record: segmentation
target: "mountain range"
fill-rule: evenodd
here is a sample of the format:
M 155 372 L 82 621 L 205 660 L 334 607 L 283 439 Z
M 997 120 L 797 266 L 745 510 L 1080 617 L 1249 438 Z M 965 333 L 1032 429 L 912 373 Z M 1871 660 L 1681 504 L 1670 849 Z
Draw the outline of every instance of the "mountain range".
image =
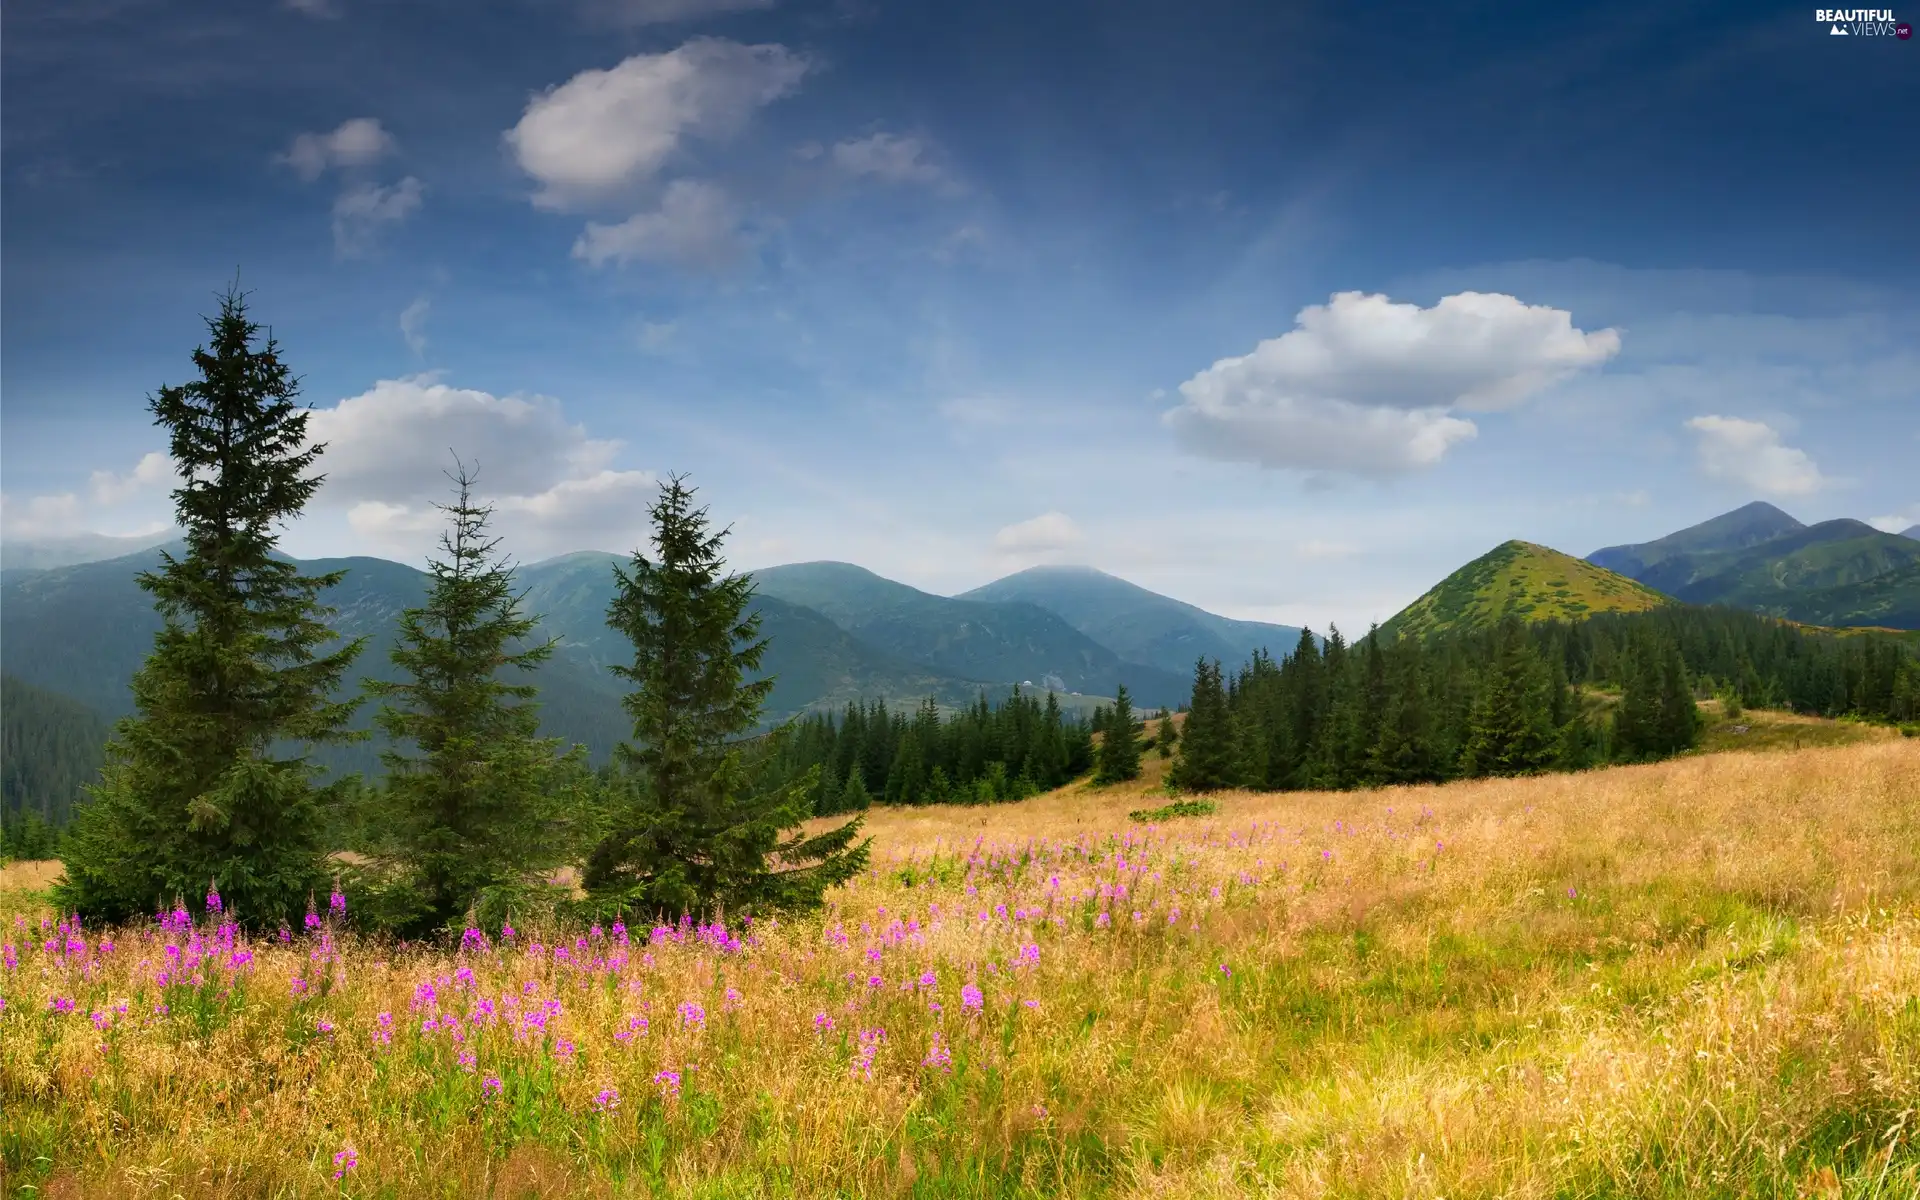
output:
M 1591 563 L 1626 576 L 1685 603 L 1733 607 L 1818 625 L 1920 628 L 1920 525 L 1902 534 L 1886 533 L 1860 521 L 1844 518 L 1806 525 L 1771 504 L 1756 502 L 1648 543 L 1602 548 L 1587 557 Z
M 776 678 L 765 715 L 768 723 L 857 700 L 907 705 L 928 697 L 948 707 L 1006 695 L 1015 686 L 1058 691 L 1068 709 L 1088 709 L 1123 684 L 1145 708 L 1176 704 L 1189 694 L 1193 658 L 1203 654 L 1238 663 L 1258 644 L 1282 654 L 1298 640 L 1298 628 L 1229 620 L 1088 569 L 1022 574 L 963 597 L 934 596 L 843 562 L 779 566 L 755 572 L 756 608 L 769 643 L 761 671 Z M 0 665 L 8 677 L 37 690 L 20 694 L 61 696 L 110 721 L 131 711 L 130 679 L 150 650 L 161 620 L 135 578 L 160 566 L 162 550 L 180 551 L 177 542 L 106 560 L 0 571 Z M 604 623 L 620 555 L 582 551 L 518 568 L 527 611 L 541 616 L 537 637 L 558 639 L 558 651 L 532 678 L 541 689 L 543 732 L 587 744 L 598 759 L 630 730 L 619 703 L 626 686 L 606 668 L 630 656 L 628 643 Z M 376 557 L 302 561 L 311 574 L 345 570 L 345 578 L 324 597 L 337 610 L 329 623 L 343 636 L 369 639 L 346 684 L 392 675 L 388 654 L 401 612 L 423 602 L 430 577 L 415 568 Z M 376 769 L 377 744 L 328 748 L 318 756 L 336 769 Z M 1114 631 L 1126 654 L 1095 635 Z M 363 707 L 359 725 L 368 728 L 372 710 Z M 1004 585 L 1018 596 L 989 594 Z
M 1576 620 L 1596 611 L 1639 612 L 1675 603 L 1671 598 L 1628 577 L 1543 546 L 1516 540 L 1507 542 L 1457 570 L 1380 627 L 1383 635 L 1423 638 L 1470 628 L 1485 628 L 1511 615 L 1526 620 Z

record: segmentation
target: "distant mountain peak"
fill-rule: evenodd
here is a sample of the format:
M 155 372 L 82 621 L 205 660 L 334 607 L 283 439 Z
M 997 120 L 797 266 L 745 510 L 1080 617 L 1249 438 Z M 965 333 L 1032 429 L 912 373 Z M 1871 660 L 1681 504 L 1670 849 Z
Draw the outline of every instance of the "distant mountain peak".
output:
M 1911 539 L 1920 540 L 1920 524 L 1916 524 L 1902 531 L 1900 535 Z

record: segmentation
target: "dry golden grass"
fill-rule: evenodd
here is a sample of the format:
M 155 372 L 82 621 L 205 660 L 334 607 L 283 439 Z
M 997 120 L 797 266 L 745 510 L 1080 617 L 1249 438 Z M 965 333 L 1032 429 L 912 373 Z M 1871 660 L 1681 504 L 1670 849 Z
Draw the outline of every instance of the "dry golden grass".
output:
M 1778 753 L 1727 753 L 1577 775 L 1341 794 L 1222 794 L 1216 815 L 1148 827 L 1126 819 L 1152 787 L 1069 788 L 1016 806 L 875 811 L 875 867 L 816 918 L 759 926 L 738 950 L 700 940 L 521 932 L 511 952 L 414 953 L 353 940 L 257 945 L 239 970 L 199 963 L 200 983 L 154 984 L 169 939 L 144 930 L 49 954 L 33 900 L 0 901 L 20 962 L 0 974 L 0 1171 L 43 1195 L 214 1196 L 859 1196 L 1696 1197 L 1915 1197 L 1920 1181 L 1920 740 Z M 543 1033 L 477 1013 L 559 1002 Z M 359 1166 L 334 1181 L 334 1155 L 352 1146 Z M 458 1016 L 461 1042 L 422 1017 Z

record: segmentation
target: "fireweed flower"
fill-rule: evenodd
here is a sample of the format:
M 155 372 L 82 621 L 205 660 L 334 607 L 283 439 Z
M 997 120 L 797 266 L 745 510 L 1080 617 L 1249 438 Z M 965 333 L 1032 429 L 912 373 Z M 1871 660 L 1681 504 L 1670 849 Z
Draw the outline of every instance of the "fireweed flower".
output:
M 936 1069 L 949 1074 L 952 1070 L 952 1059 L 950 1051 L 946 1045 L 942 1034 L 936 1031 L 932 1035 L 931 1047 L 921 1066 L 931 1069 Z
M 654 1082 L 660 1087 L 663 1098 L 670 1101 L 677 1100 L 680 1094 L 682 1076 L 679 1072 L 663 1069 L 655 1075 Z
M 49 1000 L 49 1007 L 53 1010 L 64 1014 L 73 1012 L 75 1008 L 75 1001 L 69 997 L 55 996 Z
M 970 982 L 962 987 L 961 992 L 962 1009 L 968 1011 L 979 1011 L 983 1009 L 984 997 L 980 988 Z
M 349 1144 L 334 1155 L 336 1169 L 333 1173 L 333 1178 L 342 1179 L 347 1174 L 356 1169 L 358 1164 L 357 1151 Z
M 465 1073 L 474 1073 L 477 1060 L 475 1053 L 471 1051 L 462 1051 L 458 1056 L 458 1064 Z
M 329 909 L 330 915 L 337 919 L 344 918 L 346 911 L 346 899 L 340 891 L 337 880 L 329 898 Z
M 815 1015 L 813 1022 L 816 1032 L 824 1034 L 832 1031 L 835 1026 L 834 1019 L 824 1011 Z
M 205 897 L 206 909 L 211 914 L 218 914 L 222 912 L 222 902 L 215 883 L 210 881 L 209 890 Z
M 859 1052 L 851 1067 L 851 1074 L 871 1081 L 873 1074 L 873 1063 L 879 1047 L 885 1039 L 885 1028 L 875 1028 L 861 1031 L 858 1035 Z
M 706 1017 L 704 1008 L 698 1004 L 690 1001 L 681 1003 L 678 1010 L 682 1021 L 683 1028 L 693 1028 L 704 1029 Z
M 482 1091 L 484 1096 L 488 1098 L 496 1098 L 503 1094 L 504 1086 L 501 1080 L 496 1076 L 488 1076 L 482 1082 Z
M 731 1011 L 737 1008 L 741 1000 L 740 992 L 730 987 L 725 990 L 723 1004 L 724 1010 Z
M 614 1034 L 615 1040 L 624 1043 L 629 1041 L 636 1036 L 646 1036 L 650 1024 L 645 1016 L 630 1016 L 626 1028 Z
M 319 929 L 322 923 L 320 918 L 316 912 L 310 910 L 304 917 L 304 927 L 310 931 Z
M 320 1035 L 331 1038 L 335 1031 L 335 1026 L 329 1021 L 324 1018 L 316 1018 L 315 1025 L 315 1032 Z

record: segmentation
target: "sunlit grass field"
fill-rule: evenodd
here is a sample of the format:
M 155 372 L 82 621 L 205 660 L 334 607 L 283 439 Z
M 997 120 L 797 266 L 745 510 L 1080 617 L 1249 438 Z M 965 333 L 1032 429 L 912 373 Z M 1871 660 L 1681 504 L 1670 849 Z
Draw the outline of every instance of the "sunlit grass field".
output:
M 1142 784 L 1102 790 L 1076 786 L 1015 806 L 874 811 L 875 867 L 819 917 L 701 929 L 491 929 L 461 952 L 411 951 L 359 940 L 348 927 L 249 944 L 215 928 L 62 931 L 41 896 L 47 872 L 18 865 L 0 879 L 0 1166 L 8 1196 L 814 1196 L 1865 1197 L 1910 1200 L 1920 1185 L 1920 740 L 1892 738 L 1830 748 L 1714 754 L 1580 775 L 1339 794 L 1221 795 L 1214 815 L 1145 825 L 1125 814 L 1166 802 Z

